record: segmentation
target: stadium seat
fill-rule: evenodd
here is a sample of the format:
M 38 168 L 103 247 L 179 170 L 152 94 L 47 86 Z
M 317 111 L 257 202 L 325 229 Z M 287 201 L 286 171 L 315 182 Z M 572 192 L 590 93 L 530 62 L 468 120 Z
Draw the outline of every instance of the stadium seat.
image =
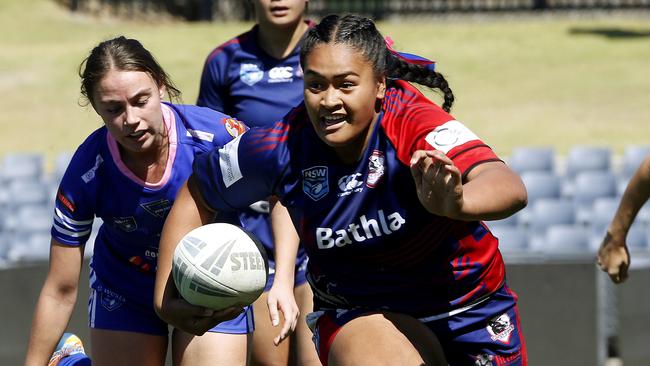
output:
M 640 165 L 643 160 L 648 156 L 650 156 L 650 145 L 628 145 L 625 149 L 622 161 L 621 176 L 629 179 L 636 171 Z
M 569 177 L 573 177 L 582 172 L 593 171 L 607 171 L 611 169 L 612 153 L 610 148 L 603 146 L 575 145 L 569 151 L 566 160 L 566 170 L 565 175 Z
M 2 164 L 2 175 L 5 182 L 10 182 L 14 180 L 29 179 L 39 179 L 42 177 L 43 169 L 43 156 L 38 153 L 12 153 L 5 155 Z
M 521 178 L 527 190 L 528 196 L 528 203 L 531 204 L 540 198 L 560 198 L 561 178 L 551 172 L 537 171 L 529 171 L 521 174 Z
M 510 168 L 519 173 L 535 171 L 554 172 L 555 166 L 555 152 L 552 147 L 540 146 L 521 146 L 513 149 L 511 155 L 507 161 Z
M 555 257 L 564 257 L 568 258 L 592 256 L 595 252 L 590 246 L 590 235 L 586 229 L 575 225 L 566 224 L 550 225 L 543 236 L 543 241 L 536 241 L 536 245 L 540 248 L 535 248 L 548 255 Z
M 15 208 L 26 205 L 46 205 L 54 199 L 50 195 L 50 191 L 47 185 L 39 180 L 15 180 L 8 184 L 8 192 L 9 196 L 8 201 L 8 207 Z
M 19 262 L 47 261 L 49 257 L 50 237 L 49 233 L 33 233 L 35 234 L 17 236 L 9 250 L 7 256 L 7 260 L 14 263 Z
M 72 158 L 73 153 L 69 152 L 62 152 L 56 155 L 54 166 L 53 178 L 54 182 L 57 186 L 64 174 Z
M 576 203 L 577 207 L 583 207 L 590 206 L 596 198 L 607 197 L 613 198 L 616 197 L 617 189 L 617 179 L 614 173 L 607 171 L 585 171 L 577 174 L 575 178 L 573 197 L 574 202 Z
M 576 212 L 576 220 L 577 224 L 597 229 L 593 231 L 600 232 L 600 229 L 609 225 L 618 207 L 620 199 L 619 197 L 601 197 L 595 199 L 592 205 L 588 206 L 589 207 L 578 208 Z
M 571 201 L 560 198 L 541 198 L 522 211 L 519 224 L 524 227 L 530 229 L 531 235 L 539 235 L 545 231 L 548 226 L 562 224 L 574 225 L 575 221 L 575 206 Z
M 490 229 L 493 235 L 499 239 L 499 249 L 503 252 L 523 252 L 527 250 L 528 246 L 528 234 L 524 229 L 514 226 L 497 226 Z

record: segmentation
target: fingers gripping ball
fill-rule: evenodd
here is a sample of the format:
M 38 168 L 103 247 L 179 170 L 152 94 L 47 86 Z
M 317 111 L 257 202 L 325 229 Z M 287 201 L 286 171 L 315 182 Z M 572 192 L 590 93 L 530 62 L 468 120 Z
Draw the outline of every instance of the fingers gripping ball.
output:
M 175 284 L 181 296 L 189 303 L 217 310 L 221 310 L 234 305 L 242 306 L 251 304 L 260 296 L 264 289 L 268 275 L 268 262 L 265 250 L 259 240 L 251 234 L 237 226 L 224 223 L 214 223 L 199 227 L 191 231 L 183 237 L 175 250 L 173 260 L 172 273 Z

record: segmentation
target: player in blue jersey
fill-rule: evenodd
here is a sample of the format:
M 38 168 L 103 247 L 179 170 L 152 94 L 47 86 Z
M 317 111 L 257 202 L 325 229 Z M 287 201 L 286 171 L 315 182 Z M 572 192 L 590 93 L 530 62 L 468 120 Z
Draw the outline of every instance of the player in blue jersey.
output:
M 136 40 L 120 37 L 99 43 L 80 66 L 81 92 L 104 122 L 103 126 L 92 133 L 77 149 L 60 184 L 56 199 L 50 254 L 50 268 L 35 311 L 26 361 L 26 365 L 44 365 L 50 357 L 70 318 L 76 299 L 84 251 L 95 217 L 103 221 L 96 238 L 91 263 L 89 313 L 93 364 L 98 365 L 163 365 L 167 353 L 168 325 L 156 315 L 153 305 L 153 292 L 160 231 L 178 190 L 190 174 L 193 160 L 196 155 L 221 146 L 246 131 L 246 127 L 236 120 L 212 109 L 161 102 L 166 93 L 175 100 L 180 94 L 165 72 L 147 50 Z M 172 342 L 175 365 L 246 365 L 253 322 L 251 308 L 214 311 L 179 301 L 178 306 L 193 315 L 189 319 L 197 334 L 207 333 L 200 338 L 174 329 Z M 172 317 L 168 322 L 177 325 Z
M 208 55 L 202 74 L 197 104 L 223 112 L 244 121 L 249 127 L 258 126 L 265 127 L 281 118 L 292 108 L 300 103 L 303 97 L 303 79 L 299 59 L 299 41 L 311 23 L 305 18 L 307 0 L 285 0 L 281 1 L 253 0 L 257 23 L 252 29 L 226 42 L 215 49 Z M 269 221 L 268 202 L 262 201 L 242 211 L 241 217 L 247 228 L 259 237 L 266 248 L 271 270 L 265 293 L 254 303 L 255 326 L 251 364 L 256 365 L 287 365 L 291 354 L 296 364 L 306 366 L 320 364 L 311 339 L 312 334 L 305 322 L 305 315 L 312 310 L 312 294 L 305 276 L 307 258 L 302 247 L 299 248 L 295 269 L 295 295 L 300 311 L 300 319 L 291 339 L 276 346 L 272 344 L 277 332 L 268 314 L 268 293 L 275 278 L 272 234 Z M 282 230 L 294 230 L 291 226 Z
M 223 147 L 196 158 L 193 174 L 179 193 L 162 232 L 155 299 L 162 304 L 178 301 L 168 285 L 172 254 L 180 236 L 204 222 L 211 213 L 238 209 L 270 194 L 277 195 L 289 212 L 309 256 L 308 279 L 314 293 L 314 312 L 308 315 L 321 361 L 326 365 L 527 365 L 527 360 L 515 295 L 506 284 L 504 264 L 498 248 L 498 241 L 481 220 L 503 219 L 525 206 L 528 195 L 520 178 L 510 170 L 482 140 L 448 113 L 454 98 L 445 78 L 420 60 L 415 62 L 390 50 L 372 21 L 361 16 L 328 16 L 306 34 L 301 51 L 301 64 L 304 71 L 304 103 L 269 128 L 255 128 Z M 276 271 L 285 271 L 294 264 L 286 260 L 297 248 L 277 242 Z M 415 82 L 439 90 L 445 98 L 441 109 L 407 81 Z M 281 299 L 291 298 L 292 291 L 285 291 L 274 295 Z

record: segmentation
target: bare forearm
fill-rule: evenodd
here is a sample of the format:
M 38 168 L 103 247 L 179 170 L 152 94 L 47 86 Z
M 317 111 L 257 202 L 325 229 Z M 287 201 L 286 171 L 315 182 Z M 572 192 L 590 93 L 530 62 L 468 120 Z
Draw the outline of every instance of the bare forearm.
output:
M 650 158 L 647 158 L 642 164 L 631 179 L 622 197 L 616 213 L 610 225 L 609 230 L 610 234 L 615 237 L 620 239 L 625 237 L 639 211 L 650 197 Z
M 299 243 L 299 238 L 288 213 L 287 209 L 278 202 L 273 207 L 271 211 L 271 218 L 275 247 L 275 263 L 276 261 L 275 276 L 276 280 L 290 281 L 293 285 L 295 268 L 295 264 Z
M 46 365 L 55 348 L 57 343 L 67 327 L 69 321 L 77 299 L 77 290 L 61 292 L 44 287 L 39 297 L 34 315 L 30 334 L 28 350 L 26 356 L 25 365 Z

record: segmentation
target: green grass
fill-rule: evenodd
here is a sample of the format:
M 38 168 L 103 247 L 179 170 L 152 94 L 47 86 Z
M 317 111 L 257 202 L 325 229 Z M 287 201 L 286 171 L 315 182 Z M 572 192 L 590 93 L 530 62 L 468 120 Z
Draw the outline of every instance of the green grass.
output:
M 438 70 L 445 74 L 458 99 L 452 112 L 501 154 L 507 156 L 513 147 L 523 145 L 552 145 L 562 154 L 575 144 L 605 144 L 620 154 L 626 145 L 650 143 L 647 125 L 650 121 L 650 28 L 646 14 L 601 17 L 572 17 L 562 14 L 537 16 L 458 17 L 393 21 L 379 24 L 381 31 L 395 40 L 397 49 L 420 54 L 438 60 Z M 118 20 L 107 16 L 95 17 L 69 13 L 51 0 L 3 0 L 0 4 L 0 92 L 2 96 L 0 104 L 0 156 L 13 151 L 35 151 L 45 153 L 49 162 L 57 152 L 74 150 L 101 122 L 90 107 L 79 107 L 79 80 L 76 68 L 93 46 L 102 40 L 121 34 L 140 39 L 156 56 L 183 92 L 183 102 L 193 103 L 198 93 L 199 76 L 205 57 L 215 46 L 250 27 L 251 23 L 186 23 L 168 20 Z M 647 36 L 613 37 L 596 34 L 574 34 L 576 29 L 585 31 L 615 29 Z

